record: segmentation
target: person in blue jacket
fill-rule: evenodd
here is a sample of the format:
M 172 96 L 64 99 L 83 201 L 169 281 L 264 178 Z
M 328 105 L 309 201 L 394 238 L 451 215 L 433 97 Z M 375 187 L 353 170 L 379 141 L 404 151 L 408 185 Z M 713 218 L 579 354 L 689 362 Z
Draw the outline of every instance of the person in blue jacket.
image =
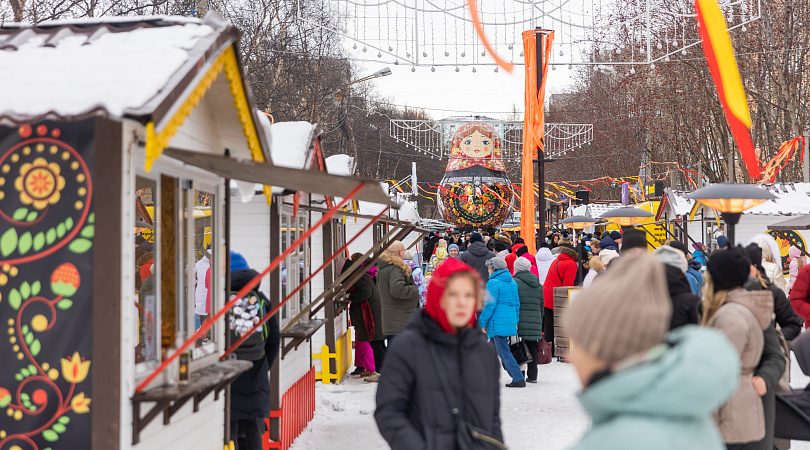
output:
M 479 325 L 486 330 L 488 337 L 496 349 L 507 372 L 512 378 L 512 382 L 507 384 L 506 387 L 526 387 L 525 378 L 509 348 L 508 337 L 517 335 L 517 325 L 519 321 L 519 312 L 520 304 L 517 284 L 512 277 L 503 258 L 496 257 L 487 260 L 486 264 L 490 274 L 486 285 L 487 295 L 484 307 L 479 318 Z
M 672 247 L 682 251 L 686 257 L 688 264 L 685 275 L 689 283 L 691 292 L 697 296 L 701 296 L 700 290 L 702 285 L 703 277 L 702 273 L 700 271 L 702 265 L 699 260 L 696 259 L 688 253 L 687 247 L 681 242 L 676 240 L 669 245 Z
M 575 368 L 583 385 L 579 400 L 592 419 L 591 428 L 572 449 L 579 450 L 726 450 L 726 445 L 711 415 L 738 388 L 740 361 L 737 350 L 723 334 L 712 329 L 689 324 L 668 333 L 672 307 L 668 297 L 664 267 L 652 255 L 641 253 L 619 258 L 614 266 L 573 300 L 563 319 L 570 341 L 569 360 Z

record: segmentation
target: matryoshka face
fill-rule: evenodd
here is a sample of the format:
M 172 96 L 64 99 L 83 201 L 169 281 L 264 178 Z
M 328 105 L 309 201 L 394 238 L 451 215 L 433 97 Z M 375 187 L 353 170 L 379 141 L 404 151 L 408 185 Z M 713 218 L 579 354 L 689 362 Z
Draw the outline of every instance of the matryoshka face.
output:
M 491 156 L 493 149 L 493 139 L 482 134 L 477 130 L 471 134 L 461 139 L 459 146 L 463 155 L 473 158 L 481 158 Z

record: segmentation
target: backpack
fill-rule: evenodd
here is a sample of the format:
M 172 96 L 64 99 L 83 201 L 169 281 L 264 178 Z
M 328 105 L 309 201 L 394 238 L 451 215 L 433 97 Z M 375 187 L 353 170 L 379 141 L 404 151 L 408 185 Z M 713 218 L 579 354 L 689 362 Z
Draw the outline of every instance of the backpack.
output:
M 228 320 L 231 337 L 231 341 L 235 342 L 244 336 L 255 324 L 259 323 L 268 311 L 267 302 L 263 296 L 255 291 L 251 291 L 243 298 L 238 300 L 231 309 L 228 316 Z M 262 326 L 253 333 L 234 351 L 237 359 L 255 361 L 265 356 L 265 343 L 269 333 L 266 321 Z M 234 291 L 231 295 L 232 300 L 238 292 Z

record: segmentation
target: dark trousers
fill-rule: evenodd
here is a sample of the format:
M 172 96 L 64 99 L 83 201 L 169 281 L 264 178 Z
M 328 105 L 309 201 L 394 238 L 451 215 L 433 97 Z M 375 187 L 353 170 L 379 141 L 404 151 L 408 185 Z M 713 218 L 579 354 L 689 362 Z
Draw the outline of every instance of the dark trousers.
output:
M 390 347 L 396 335 L 388 335 L 386 336 L 387 340 L 387 347 Z
M 548 308 L 544 308 L 543 320 L 542 329 L 543 334 L 543 338 L 546 342 L 550 342 L 552 345 L 552 353 L 554 350 L 554 313 L 553 309 Z
M 531 362 L 527 363 L 527 379 L 535 381 L 537 380 L 538 370 L 538 366 L 537 362 L 539 358 L 539 341 L 533 340 L 522 340 L 525 342 L 528 349 L 529 353 L 533 359 Z
M 382 373 L 382 369 L 384 362 L 386 350 L 385 340 L 376 340 L 369 343 L 372 349 L 374 357 L 375 368 L 377 373 Z
M 742 450 L 745 446 L 745 444 L 726 444 L 727 450 Z
M 262 437 L 265 428 L 264 423 L 264 419 L 242 419 L 240 420 L 231 420 L 230 427 L 231 439 L 235 445 L 235 450 L 263 450 Z

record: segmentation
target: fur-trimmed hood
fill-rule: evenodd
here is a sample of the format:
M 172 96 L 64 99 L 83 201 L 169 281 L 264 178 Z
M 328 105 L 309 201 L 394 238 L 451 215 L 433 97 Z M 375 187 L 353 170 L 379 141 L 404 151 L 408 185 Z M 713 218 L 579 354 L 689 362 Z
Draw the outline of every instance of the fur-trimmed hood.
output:
M 576 250 L 570 247 L 563 245 L 562 245 L 557 248 L 559 248 L 561 253 L 567 255 L 575 260 L 577 259 L 577 254 Z
M 411 268 L 402 260 L 393 254 L 385 250 L 381 255 L 377 264 L 379 270 L 388 265 L 393 265 L 401 269 L 405 272 L 406 276 L 410 277 L 412 273 Z

